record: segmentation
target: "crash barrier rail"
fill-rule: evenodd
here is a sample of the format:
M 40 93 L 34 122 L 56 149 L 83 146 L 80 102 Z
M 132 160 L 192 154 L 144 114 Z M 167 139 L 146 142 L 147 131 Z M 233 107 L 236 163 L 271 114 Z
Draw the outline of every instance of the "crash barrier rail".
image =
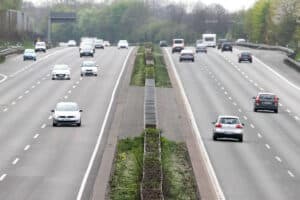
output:
M 293 68 L 299 72 L 300 72 L 300 62 L 297 61 L 291 58 L 285 58 L 284 61 L 284 63 L 288 65 Z
M 0 56 L 5 56 L 3 57 L 13 54 L 20 53 L 24 50 L 22 46 L 11 46 L 13 47 L 9 47 L 5 49 L 1 49 L 0 47 Z

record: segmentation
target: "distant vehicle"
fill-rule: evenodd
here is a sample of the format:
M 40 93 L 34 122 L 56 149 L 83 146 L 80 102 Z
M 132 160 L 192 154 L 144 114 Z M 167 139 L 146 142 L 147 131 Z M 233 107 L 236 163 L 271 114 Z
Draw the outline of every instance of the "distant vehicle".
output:
M 95 48 L 100 48 L 104 49 L 104 41 L 101 39 L 96 39 L 95 42 Z
M 104 41 L 104 46 L 107 47 L 111 46 L 110 42 L 108 41 Z
M 218 39 L 217 44 L 217 49 L 221 49 L 223 43 L 228 42 L 228 40 L 226 39 Z
M 203 40 L 201 39 L 197 39 L 199 40 L 196 40 L 195 44 L 196 48 L 198 44 L 202 44 L 203 42 Z
M 159 46 L 162 47 L 167 47 L 168 46 L 167 41 L 163 40 L 159 42 Z
M 196 49 L 196 53 L 200 53 L 198 52 L 203 53 L 207 53 L 207 46 L 205 44 L 199 43 L 198 45 L 197 43 Z
M 74 102 L 58 102 L 54 110 L 50 110 L 53 114 L 53 126 L 64 125 L 72 125 L 81 126 L 81 114 L 82 110 L 80 110 L 78 104 Z
M 214 47 L 215 49 L 216 45 L 216 34 L 202 34 L 202 37 L 203 43 L 207 45 L 207 47 Z
M 218 116 L 217 120 L 214 122 L 211 123 L 214 125 L 213 132 L 213 140 L 217 140 L 220 138 L 230 138 L 237 139 L 241 142 L 243 142 L 243 132 L 244 124 L 240 122 L 239 117 L 235 116 Z
M 182 50 L 180 54 L 179 61 L 179 62 L 186 61 L 190 60 L 190 61 L 194 62 L 194 52 L 192 50 L 186 49 L 188 50 Z
M 238 61 L 239 63 L 247 61 L 248 62 L 252 63 L 252 57 L 251 53 L 247 52 L 241 52 L 243 53 L 239 54 Z
M 83 63 L 81 65 L 81 76 L 88 75 L 92 75 L 97 76 L 98 74 L 98 65 L 94 62 L 96 61 L 83 61 Z
M 92 47 L 95 54 L 95 42 L 96 38 L 84 37 L 83 38 L 82 36 L 81 41 L 79 49 L 80 51 L 82 46 L 87 46 L 87 45 Z
M 71 79 L 70 74 L 70 69 L 68 65 L 62 64 L 57 64 L 56 66 L 55 64 L 52 70 L 52 80 L 62 79 L 63 80 L 69 80 Z
M 173 39 L 172 52 L 172 53 L 176 52 L 180 52 L 184 49 L 185 45 L 184 43 L 184 39 Z
M 241 38 L 239 39 L 238 40 L 237 38 L 236 43 L 245 43 L 247 41 L 245 39 Z
M 35 47 L 35 52 L 37 52 L 41 51 L 46 52 L 46 43 L 44 42 L 36 42 Z
M 83 45 L 82 47 L 81 45 L 80 52 L 80 57 L 85 56 L 89 56 L 94 57 L 94 50 L 92 46 L 90 45 Z
M 279 99 L 275 94 L 271 93 L 260 93 L 255 97 L 252 98 L 255 99 L 254 106 L 254 112 L 257 112 L 259 110 L 270 110 L 276 112 L 274 113 L 278 113 L 278 109 Z
M 23 59 L 24 61 L 28 60 L 32 60 L 36 61 L 36 54 L 34 49 L 26 49 L 24 50 Z
M 223 43 L 221 49 L 222 52 L 227 51 L 231 51 L 232 52 L 233 51 L 232 46 L 230 43 L 226 42 L 227 43 Z
M 77 42 L 74 40 L 69 40 L 67 44 L 67 46 L 72 47 L 73 47 L 77 46 Z
M 117 45 L 118 49 L 123 49 L 124 48 L 128 49 L 129 47 L 128 41 L 126 40 L 119 40 L 118 44 Z

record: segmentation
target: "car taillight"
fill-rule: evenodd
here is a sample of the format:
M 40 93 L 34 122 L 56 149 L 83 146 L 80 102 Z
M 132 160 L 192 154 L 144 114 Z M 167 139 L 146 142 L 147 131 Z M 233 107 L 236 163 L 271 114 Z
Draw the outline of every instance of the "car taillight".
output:
M 276 95 L 274 99 L 274 104 L 277 105 L 278 103 L 278 97 Z
M 259 96 L 257 96 L 255 100 L 255 103 L 258 105 L 260 102 Z
M 237 123 L 236 128 L 241 129 L 244 127 L 240 124 L 238 124 Z
M 214 126 L 217 128 L 222 128 L 222 124 L 218 123 Z

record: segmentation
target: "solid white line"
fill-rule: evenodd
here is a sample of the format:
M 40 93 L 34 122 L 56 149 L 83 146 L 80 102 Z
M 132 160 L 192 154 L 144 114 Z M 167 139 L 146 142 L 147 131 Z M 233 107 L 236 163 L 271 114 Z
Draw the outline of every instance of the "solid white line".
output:
M 35 134 L 33 138 L 36 139 L 39 137 L 39 134 Z
M 6 178 L 7 174 L 3 174 L 2 176 L 1 174 L 0 181 L 2 181 Z
M 261 138 L 262 138 L 262 135 L 259 133 L 257 133 L 258 137 Z
M 43 130 L 46 126 L 46 124 L 43 124 L 41 127 Z
M 86 171 L 80 186 L 80 188 L 76 198 L 77 200 L 81 200 L 82 198 L 83 193 L 86 186 L 87 181 L 93 165 L 94 165 L 95 159 L 101 143 L 102 137 L 104 133 L 105 128 L 112 108 L 113 103 L 115 100 L 116 93 L 120 83 L 121 79 L 123 75 L 130 56 L 133 50 L 133 48 L 131 48 L 123 64 L 121 71 L 119 75 L 116 83 L 113 90 L 108 108 L 107 109 L 104 120 L 102 124 L 101 130 L 97 139 L 97 140 L 93 153 L 91 157 Z
M 219 183 L 212 165 L 207 152 L 205 148 L 205 146 L 202 140 L 200 132 L 193 113 L 191 106 L 187 97 L 185 93 L 183 85 L 180 78 L 170 54 L 166 49 L 164 49 L 168 56 L 170 63 L 171 63 L 171 67 L 174 73 L 176 79 L 182 96 L 185 104 L 185 106 L 189 114 L 191 123 L 192 123 L 193 129 L 195 132 L 195 136 L 197 137 L 197 141 L 199 146 L 199 150 L 200 150 L 204 160 L 205 166 L 207 168 L 209 176 L 214 188 L 218 200 L 224 200 L 225 198 L 224 194 L 221 188 Z
M 2 74 L 0 74 L 0 76 L 4 77 L 0 80 L 0 83 L 4 82 L 8 77 L 6 75 Z
M 298 90 L 300 90 L 300 87 L 296 85 L 291 82 L 286 78 L 273 69 L 271 67 L 264 63 L 259 59 L 254 56 L 254 59 L 262 65 L 267 69 L 280 78 L 289 84 L 289 85 Z
M 266 144 L 265 145 L 267 149 L 270 149 L 270 145 Z
M 24 149 L 24 151 L 27 151 L 30 147 L 30 145 L 26 145 Z
M 16 158 L 12 163 L 14 165 L 16 165 L 18 163 L 19 159 L 20 158 Z
M 281 158 L 277 156 L 275 156 L 275 158 L 278 162 L 282 162 Z
M 296 176 L 289 170 L 287 171 L 289 175 L 293 178 Z

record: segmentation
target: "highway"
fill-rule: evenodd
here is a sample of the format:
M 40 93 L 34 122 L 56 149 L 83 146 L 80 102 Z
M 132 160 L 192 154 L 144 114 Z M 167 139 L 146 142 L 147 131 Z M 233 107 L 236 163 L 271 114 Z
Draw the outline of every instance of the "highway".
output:
M 1 125 L 0 138 L 0 199 L 11 200 L 29 199 L 34 200 L 46 199 L 53 200 L 72 200 L 76 199 L 91 157 L 111 99 L 112 93 L 130 50 L 119 50 L 115 47 L 105 48 L 105 50 L 97 50 L 94 58 L 99 66 L 98 77 L 80 77 L 80 65 L 83 60 L 93 58 L 80 58 L 78 48 L 57 48 L 48 50 L 46 54 L 38 52 L 37 61 L 23 61 L 22 55 L 9 57 L 6 62 L 0 65 L 0 121 Z M 77 101 L 82 111 L 82 127 L 52 127 L 51 110 L 59 101 Z M 71 68 L 71 80 L 51 80 L 51 70 L 54 64 L 68 64 Z M 99 147 L 101 153 L 104 147 Z
M 239 50 L 235 48 L 233 52 L 223 52 L 210 48 L 207 54 L 196 54 L 195 62 L 179 62 L 179 54 L 171 54 L 171 48 L 166 49 L 173 61 L 182 83 L 190 104 L 203 141 L 220 185 L 226 199 L 237 200 L 270 199 L 274 200 L 291 199 L 298 199 L 300 195 L 300 156 L 300 130 L 300 83 L 299 74 L 286 66 L 278 60 L 283 56 L 276 52 L 260 51 L 252 51 L 255 56 L 253 63 L 238 63 Z M 243 143 L 231 141 L 212 141 L 212 123 L 220 114 L 240 116 L 241 121 L 245 123 Z M 278 114 L 267 112 L 253 112 L 253 96 L 262 91 L 268 91 L 277 94 L 280 99 L 280 106 Z

